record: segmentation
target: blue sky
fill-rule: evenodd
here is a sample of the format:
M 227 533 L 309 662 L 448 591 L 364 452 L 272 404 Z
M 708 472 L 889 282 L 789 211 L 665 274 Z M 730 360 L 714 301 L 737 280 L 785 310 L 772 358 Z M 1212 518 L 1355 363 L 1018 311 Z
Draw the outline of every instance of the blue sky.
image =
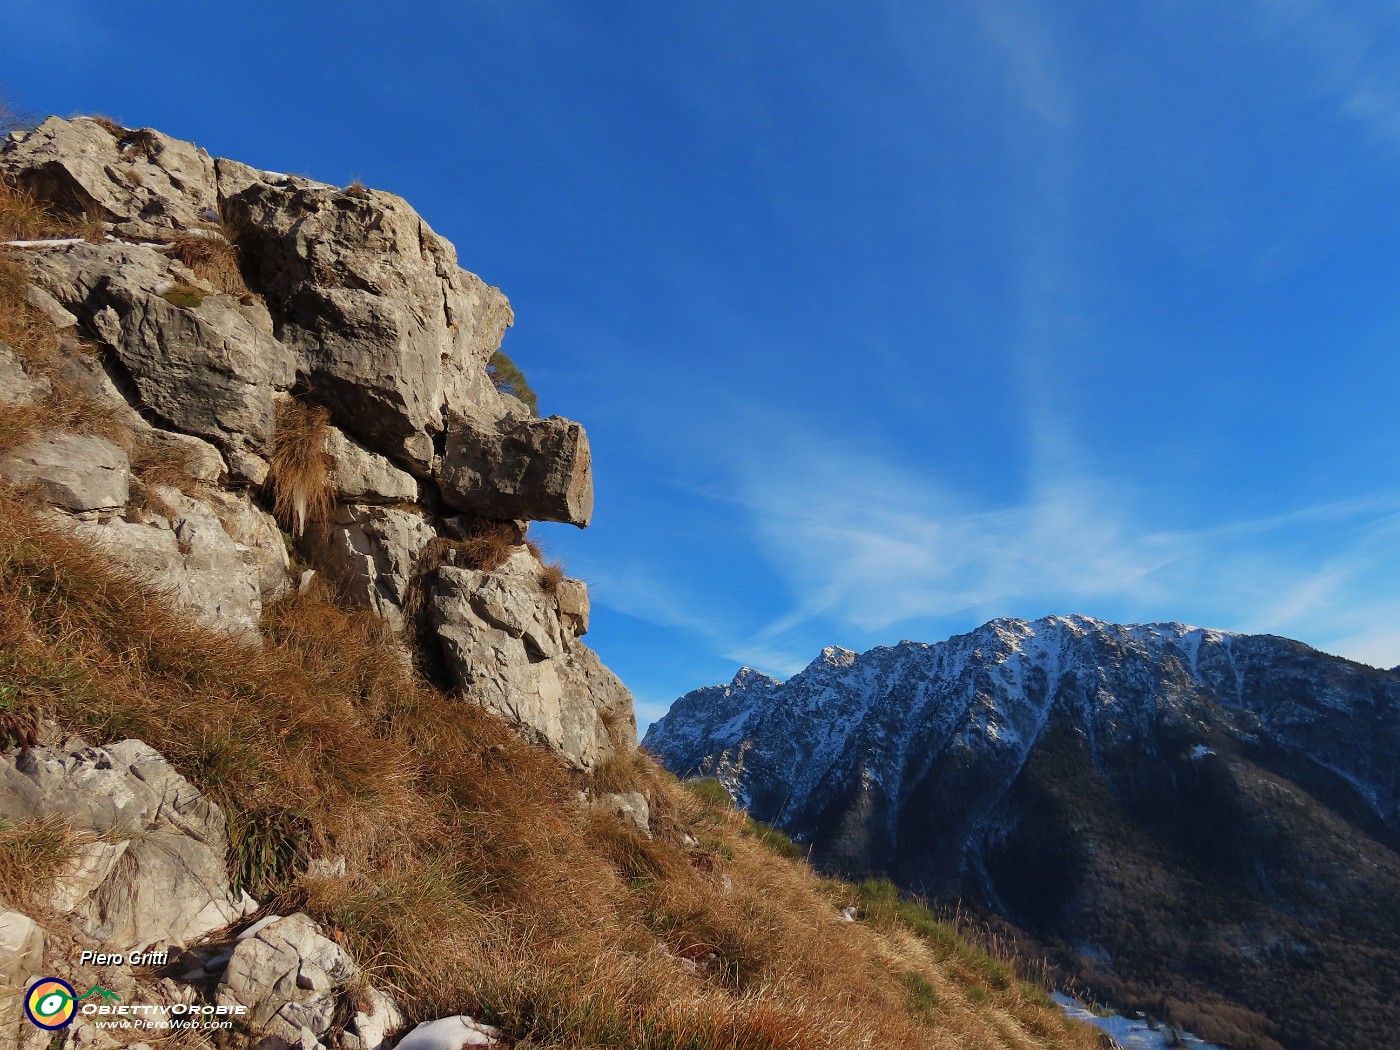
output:
M 343 185 L 354 179 L 403 195 L 458 248 L 462 264 L 509 293 L 519 319 L 504 345 L 539 390 L 542 410 L 582 420 L 594 445 L 598 512 L 588 531 L 547 525 L 541 539 L 593 587 L 593 645 L 634 690 L 644 722 L 689 688 L 727 679 L 744 663 L 784 677 L 832 642 L 859 650 L 908 638 L 934 641 L 996 617 L 1078 612 L 1123 621 L 1170 620 L 1286 635 L 1380 666 L 1400 664 L 1400 363 L 1400 8 L 1392 2 L 1161 0 L 944 0 L 940 2 L 418 2 L 391 16 L 381 3 L 219 5 L 10 0 L 0 10 L 0 81 L 32 113 L 98 112 L 195 140 L 214 153 Z

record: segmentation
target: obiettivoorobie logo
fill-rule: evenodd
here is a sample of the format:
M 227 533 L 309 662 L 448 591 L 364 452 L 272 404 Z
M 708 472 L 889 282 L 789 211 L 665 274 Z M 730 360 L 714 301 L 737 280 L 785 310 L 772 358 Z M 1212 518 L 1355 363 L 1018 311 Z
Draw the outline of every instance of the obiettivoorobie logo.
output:
M 73 1020 L 78 1002 L 96 996 L 105 1001 L 120 1001 L 120 995 L 95 984 L 79 996 L 69 983 L 57 977 L 41 977 L 30 986 L 25 999 L 25 1009 L 28 1019 L 39 1028 L 52 1031 L 67 1027 Z

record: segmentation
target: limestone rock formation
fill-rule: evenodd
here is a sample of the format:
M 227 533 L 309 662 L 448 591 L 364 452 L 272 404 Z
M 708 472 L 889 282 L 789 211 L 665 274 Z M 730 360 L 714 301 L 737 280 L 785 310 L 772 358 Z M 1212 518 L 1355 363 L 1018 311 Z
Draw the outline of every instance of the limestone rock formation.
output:
M 214 162 L 204 150 L 151 129 L 126 130 L 92 118 L 63 119 L 52 117 L 7 147 L 7 166 L 21 186 L 71 214 L 94 214 L 119 225 L 126 236 L 141 237 L 195 225 L 218 204 Z
M 263 1036 L 257 1044 L 259 1050 L 288 1050 L 305 1046 L 304 1034 L 314 1046 L 330 1028 L 344 987 L 358 970 L 352 958 L 332 940 L 324 936 L 308 916 L 297 914 L 275 920 L 239 937 L 218 988 L 215 1001 L 221 1005 L 248 1007 L 248 1024 Z
M 455 250 L 401 198 L 375 190 L 343 189 L 222 159 L 150 129 L 126 129 L 101 119 L 53 119 L 0 145 L 0 174 L 63 213 L 100 217 L 106 237 L 27 242 L 5 250 L 27 268 L 33 316 L 53 327 L 63 352 L 41 368 L 0 347 L 0 401 L 17 404 L 82 397 L 104 420 L 101 433 L 38 432 L 0 454 L 0 480 L 33 486 L 52 505 L 54 519 L 90 540 L 208 626 L 255 637 L 263 607 L 288 589 L 289 551 L 268 510 L 290 490 L 295 505 L 314 505 L 317 456 L 324 465 L 333 509 L 305 527 L 292 519 L 300 555 L 356 603 L 443 654 L 448 684 L 587 770 L 636 740 L 630 695 L 578 639 L 588 630 L 588 594 L 579 580 L 540 585 L 542 566 L 522 545 L 525 522 L 549 519 L 587 526 L 593 502 L 590 450 L 583 427 L 564 418 L 534 419 L 520 401 L 496 390 L 485 366 L 514 318 L 504 294 L 457 265 Z M 440 571 L 428 552 L 457 546 L 492 528 L 514 534 L 516 552 L 503 567 L 484 572 L 454 557 Z M 293 432 L 284 421 L 293 400 L 328 417 L 320 428 Z
M 630 693 L 577 638 L 580 618 L 562 610 L 559 596 L 544 583 L 539 561 L 522 549 L 490 573 L 446 564 L 437 569 L 431 582 L 428 612 L 454 684 L 466 695 L 555 749 L 580 768 L 594 768 L 621 747 L 630 747 L 636 740 Z
M 51 391 L 51 385 L 45 376 L 31 374 L 7 344 L 0 342 L 0 405 L 28 405 L 39 401 Z
M 171 487 L 157 486 L 152 490 L 163 510 L 130 509 L 125 516 L 99 521 L 73 522 L 72 531 L 98 544 L 116 562 L 142 575 L 153 587 L 190 611 L 195 620 L 214 629 L 255 635 L 265 599 L 278 597 L 288 587 L 286 551 L 271 517 L 248 502 L 223 493 L 205 502 Z
M 497 348 L 513 316 L 503 294 L 457 266 L 454 251 L 401 198 L 374 190 L 353 194 L 306 181 L 269 179 L 254 182 L 223 200 L 224 213 L 241 247 L 245 272 L 276 314 L 280 339 L 298 353 L 306 379 L 333 412 L 337 423 L 357 429 L 370 445 L 426 475 L 434 464 L 433 438 L 443 430 L 444 412 L 499 417 L 504 406 L 485 375 L 485 362 Z
M 128 502 L 130 467 L 126 452 L 113 443 L 95 436 L 44 430 L 37 434 L 19 448 L 0 458 L 0 475 L 18 486 L 35 485 L 52 504 L 74 512 L 113 510 L 124 506 Z
M 231 891 L 225 864 L 228 843 L 222 811 L 185 780 L 156 751 L 140 741 L 128 740 L 105 747 L 42 747 L 0 754 L 0 819 L 12 821 L 63 820 L 78 838 L 77 849 L 57 884 L 51 906 L 68 917 L 78 935 L 93 945 L 119 944 L 141 951 L 153 945 L 186 944 L 241 917 L 256 904 Z
M 30 252 L 30 273 L 38 285 L 75 313 L 113 355 L 113 367 L 121 369 L 134 385 L 138 406 L 171 429 L 208 439 L 237 461 L 265 454 L 273 435 L 275 397 L 296 381 L 296 361 L 290 350 L 272 337 L 272 323 L 265 308 L 219 292 L 154 247 L 110 242 L 99 245 L 80 243 Z M 177 285 L 194 289 L 179 305 L 165 298 Z M 255 469 L 244 472 L 244 480 L 261 481 Z
M 437 534 L 428 518 L 419 510 L 351 503 L 338 506 L 329 521 L 315 522 L 309 529 L 305 546 L 312 554 L 314 561 L 338 583 L 343 593 L 354 603 L 378 613 L 397 630 L 404 626 L 404 606 L 420 555 Z

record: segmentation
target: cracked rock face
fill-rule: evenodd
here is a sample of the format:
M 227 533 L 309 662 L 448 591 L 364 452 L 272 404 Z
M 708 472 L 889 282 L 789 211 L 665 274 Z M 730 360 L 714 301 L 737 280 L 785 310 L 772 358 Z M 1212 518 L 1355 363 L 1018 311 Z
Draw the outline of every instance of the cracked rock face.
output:
M 196 621 L 213 629 L 255 637 L 264 603 L 284 593 L 289 584 L 287 553 L 272 517 L 242 497 L 228 493 L 210 493 L 207 502 L 170 487 L 159 486 L 153 491 L 169 511 L 129 510 L 126 515 L 65 523 L 75 534 L 98 544 L 115 562 L 130 569 L 191 614 Z
M 343 988 L 358 970 L 352 958 L 333 941 L 322 935 L 314 922 L 305 914 L 295 914 L 261 926 L 254 935 L 239 939 L 215 994 L 218 1005 L 248 1007 L 248 1023 L 264 1036 L 256 1043 L 259 1050 L 287 1050 L 304 1045 L 304 1033 L 313 1045 L 330 1029 Z
M 434 466 L 434 437 L 442 432 L 445 412 L 497 418 L 507 409 L 485 375 L 485 364 L 514 318 L 503 294 L 457 266 L 455 252 L 401 198 L 374 190 L 352 195 L 328 186 L 292 180 L 254 182 L 225 200 L 224 211 L 235 230 L 250 283 L 264 295 L 278 322 L 278 337 L 298 355 L 308 381 L 342 426 L 355 432 L 371 446 L 426 476 Z
M 528 735 L 550 746 L 576 767 L 590 770 L 622 748 L 634 747 L 636 730 L 630 693 L 577 637 L 579 618 L 561 609 L 560 594 L 575 595 L 572 588 L 547 589 L 541 582 L 539 561 L 522 549 L 496 570 L 485 572 L 445 565 L 436 570 L 427 607 L 449 673 L 462 694 L 500 715 Z
M 236 463 L 241 455 L 266 456 L 273 434 L 276 398 L 296 380 L 297 363 L 291 351 L 271 336 L 272 322 L 260 304 L 246 304 L 207 285 L 198 304 L 178 307 L 162 296 L 179 282 L 198 287 L 192 274 L 153 247 L 112 243 L 97 245 L 82 243 L 34 252 L 30 261 L 30 275 L 39 286 L 79 316 L 112 352 L 121 369 L 129 376 L 140 407 L 178 431 L 210 440 Z
M 223 812 L 183 778 L 156 751 L 140 741 L 128 740 L 100 748 L 38 748 L 0 753 L 0 818 L 13 821 L 63 820 L 80 836 L 73 858 L 57 880 L 51 907 L 67 915 L 76 932 L 87 941 L 138 950 L 169 944 L 185 945 L 242 917 L 256 903 L 231 891 L 225 865 L 228 843 Z

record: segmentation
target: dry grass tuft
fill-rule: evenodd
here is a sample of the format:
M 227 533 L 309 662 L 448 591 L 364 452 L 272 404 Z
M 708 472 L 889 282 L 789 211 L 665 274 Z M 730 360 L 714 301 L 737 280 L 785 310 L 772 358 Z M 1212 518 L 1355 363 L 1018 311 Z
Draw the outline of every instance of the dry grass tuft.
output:
M 52 820 L 13 823 L 0 819 L 0 896 L 9 906 L 32 912 L 42 910 L 53 883 L 73 855 L 79 840 L 70 827 L 62 821 Z
M 325 520 L 334 505 L 335 493 L 330 471 L 332 466 L 329 454 L 325 450 L 329 412 L 324 407 L 287 400 L 278 407 L 269 474 L 274 515 L 297 536 L 302 536 L 307 522 Z
M 55 223 L 48 207 L 28 192 L 0 179 L 0 240 L 23 240 L 40 239 L 55 236 Z
M 480 519 L 471 526 L 470 533 L 465 539 L 455 542 L 452 547 L 456 553 L 456 565 L 481 571 L 492 571 L 502 566 L 520 544 L 519 532 L 514 523 Z
M 40 200 L 26 190 L 0 178 L 0 240 L 30 240 L 77 237 L 96 242 L 104 241 L 106 232 L 102 216 L 95 214 L 69 214 L 57 211 L 47 202 Z
M 192 474 L 187 452 L 177 444 L 157 441 L 147 438 L 136 440 L 130 459 L 131 470 L 147 487 L 164 486 L 175 488 L 187 494 L 193 494 L 199 490 L 199 483 Z
M 557 594 L 561 585 L 567 577 L 562 564 L 558 561 L 554 561 L 542 566 L 538 575 L 538 581 L 541 588 L 546 594 L 553 595 Z
M 100 114 L 86 114 L 85 118 L 101 127 L 119 141 L 127 135 L 127 129 L 110 117 Z
M 356 178 L 345 188 L 346 195 L 359 199 L 368 199 L 369 192 L 360 179 Z
M 170 237 L 171 255 L 192 270 L 198 277 L 224 292 L 246 302 L 252 300 L 252 294 L 243 278 L 239 265 L 239 248 L 219 230 L 208 230 L 182 231 Z

